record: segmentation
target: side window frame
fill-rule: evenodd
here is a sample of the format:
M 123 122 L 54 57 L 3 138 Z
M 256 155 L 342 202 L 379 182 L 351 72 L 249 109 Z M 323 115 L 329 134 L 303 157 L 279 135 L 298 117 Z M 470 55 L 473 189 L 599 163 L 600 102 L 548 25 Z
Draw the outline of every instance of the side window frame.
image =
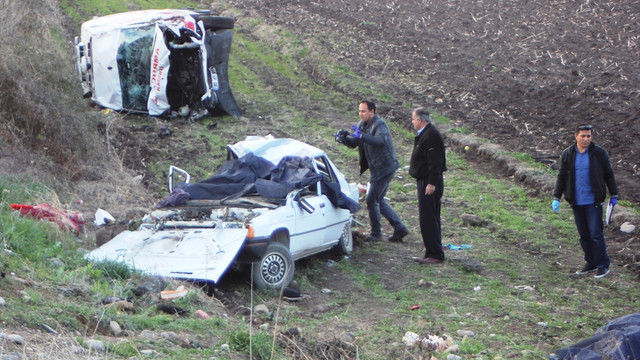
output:
M 332 169 L 326 156 L 318 156 L 313 158 L 313 165 L 316 172 L 324 177 L 325 181 L 332 182 L 337 182 L 336 177 Z M 321 195 L 321 185 L 320 180 L 317 185 L 317 191 L 318 195 Z

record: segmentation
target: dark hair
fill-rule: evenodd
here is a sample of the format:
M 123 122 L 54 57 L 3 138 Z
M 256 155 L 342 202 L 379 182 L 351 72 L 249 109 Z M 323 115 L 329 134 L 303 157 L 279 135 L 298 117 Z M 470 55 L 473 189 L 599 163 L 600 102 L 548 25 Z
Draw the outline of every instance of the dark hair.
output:
M 577 134 L 581 131 L 586 131 L 584 130 L 592 131 L 593 133 L 593 129 L 592 125 L 587 124 L 583 124 L 576 127 L 576 129 L 575 133 Z
M 374 102 L 366 100 L 362 100 L 360 103 L 362 104 L 363 103 L 367 104 L 368 109 L 374 111 L 375 114 L 376 110 L 376 106 Z
M 428 110 L 424 107 L 419 107 L 415 109 L 414 108 L 414 112 L 422 121 L 426 122 L 430 122 L 430 114 Z

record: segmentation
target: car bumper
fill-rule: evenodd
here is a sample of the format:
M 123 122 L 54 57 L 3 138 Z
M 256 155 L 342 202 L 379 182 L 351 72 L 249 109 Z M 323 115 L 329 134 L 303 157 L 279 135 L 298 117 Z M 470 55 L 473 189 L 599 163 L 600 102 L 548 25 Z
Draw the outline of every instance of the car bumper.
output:
M 245 242 L 240 251 L 237 258 L 237 262 L 242 263 L 249 263 L 261 260 L 261 259 L 266 252 L 267 247 L 270 241 L 270 237 L 261 237 L 257 238 L 246 239 Z

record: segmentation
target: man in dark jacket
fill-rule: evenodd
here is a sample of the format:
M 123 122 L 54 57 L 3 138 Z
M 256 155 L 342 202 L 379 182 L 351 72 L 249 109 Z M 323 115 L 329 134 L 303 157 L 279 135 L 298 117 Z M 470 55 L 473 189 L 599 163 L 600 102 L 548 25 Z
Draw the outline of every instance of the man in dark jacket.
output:
M 605 240 L 603 232 L 602 210 L 608 188 L 610 195 L 610 203 L 612 207 L 617 203 L 618 191 L 613 171 L 608 154 L 605 149 L 592 143 L 592 125 L 581 125 L 576 129 L 575 134 L 576 143 L 563 151 L 560 159 L 558 175 L 553 196 L 552 207 L 555 212 L 559 213 L 560 199 L 563 194 L 566 201 L 571 205 L 586 263 L 583 269 L 576 272 L 576 274 L 583 275 L 596 270 L 595 278 L 602 278 L 609 273 L 610 260 L 607 254 Z
M 389 127 L 384 120 L 376 114 L 375 104 L 370 101 L 362 101 L 359 105 L 359 114 L 361 121 L 356 125 L 352 125 L 350 136 L 336 134 L 336 140 L 351 148 L 358 147 L 360 171 L 361 176 L 368 168 L 370 172 L 370 177 L 366 200 L 370 219 L 371 231 L 366 241 L 379 241 L 383 238 L 380 219 L 382 215 L 387 219 L 394 229 L 393 235 L 388 240 L 392 242 L 401 242 L 403 237 L 408 234 L 408 230 L 399 217 L 384 198 L 395 172 L 400 166 L 396 156 Z
M 444 188 L 443 173 L 446 169 L 446 161 L 445 148 L 441 134 L 435 126 L 431 123 L 429 110 L 422 107 L 414 110 L 412 114 L 412 122 L 418 133 L 414 140 L 414 146 L 410 161 L 409 175 L 417 179 L 417 190 L 420 228 L 425 248 L 425 256 L 417 261 L 423 264 L 440 264 L 444 262 L 444 254 L 441 242 L 441 200 Z

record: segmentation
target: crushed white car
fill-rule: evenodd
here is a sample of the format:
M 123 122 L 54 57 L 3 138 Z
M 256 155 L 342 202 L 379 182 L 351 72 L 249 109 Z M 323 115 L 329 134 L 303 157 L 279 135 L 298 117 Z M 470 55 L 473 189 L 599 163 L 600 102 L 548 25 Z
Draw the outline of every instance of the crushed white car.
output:
M 140 112 L 155 116 L 165 115 L 201 117 L 213 112 L 222 112 L 235 116 L 241 115 L 241 111 L 231 91 L 228 78 L 228 62 L 235 19 L 228 17 L 214 16 L 208 11 L 199 11 L 180 9 L 142 10 L 97 17 L 82 24 L 80 37 L 75 39 L 76 67 L 85 95 L 98 105 L 120 111 Z
M 351 228 L 352 214 L 359 210 L 357 184 L 349 183 L 322 150 L 297 140 L 266 137 L 248 137 L 244 141 L 228 146 L 228 159 L 211 178 L 192 184 L 187 173 L 175 167 L 170 168 L 168 185 L 170 194 L 159 203 L 159 208 L 147 215 L 138 231 L 124 231 L 105 244 L 89 253 L 86 258 L 92 261 L 113 261 L 125 263 L 128 267 L 145 273 L 179 279 L 217 283 L 232 264 L 252 266 L 253 282 L 258 289 L 288 287 L 294 276 L 296 260 L 332 249 L 341 254 L 349 254 L 353 248 Z M 179 174 L 184 182 L 175 184 Z

